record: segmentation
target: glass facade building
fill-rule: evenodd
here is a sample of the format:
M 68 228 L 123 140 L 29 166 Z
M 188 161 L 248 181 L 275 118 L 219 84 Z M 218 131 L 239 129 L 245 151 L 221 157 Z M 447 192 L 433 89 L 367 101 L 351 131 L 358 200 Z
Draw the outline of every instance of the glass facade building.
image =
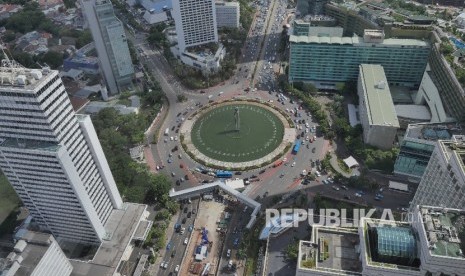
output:
M 426 144 L 417 142 L 409 141 L 404 140 L 401 144 L 400 151 L 394 166 L 394 170 L 396 174 L 401 174 L 411 176 L 420 179 L 422 176 L 428 164 L 430 158 L 434 150 L 434 145 Z
M 379 64 L 383 66 L 389 85 L 400 85 L 412 87 L 418 87 L 421 82 L 427 63 L 430 48 L 430 44 L 421 40 L 407 39 L 382 39 L 375 42 L 359 37 L 332 37 L 298 36 L 290 35 L 289 82 L 310 82 L 321 88 L 335 88 L 336 84 L 357 80 L 360 64 Z

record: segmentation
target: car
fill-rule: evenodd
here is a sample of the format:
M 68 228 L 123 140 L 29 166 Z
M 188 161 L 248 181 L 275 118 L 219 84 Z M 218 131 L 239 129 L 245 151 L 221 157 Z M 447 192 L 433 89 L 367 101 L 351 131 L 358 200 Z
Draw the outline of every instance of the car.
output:
M 180 164 L 180 168 L 184 168 L 184 165 L 182 164 Z
M 241 171 L 237 171 L 236 170 L 235 175 L 242 175 L 242 172 Z
M 348 187 L 344 185 L 342 185 L 341 188 L 345 190 L 348 190 Z
M 176 265 L 175 270 L 175 272 L 178 272 L 180 268 L 180 265 Z
M 170 138 L 170 141 L 173 141 L 174 139 L 174 137 L 172 135 Z
M 325 179 L 321 181 L 323 182 L 322 183 L 325 185 L 329 184 L 329 182 Z
M 227 258 L 230 258 L 231 256 L 231 249 L 228 249 L 226 255 Z
M 189 180 L 189 176 L 186 174 L 184 178 L 186 179 L 184 180 Z
M 173 178 L 176 174 L 174 173 L 176 172 L 173 172 L 171 174 Z
M 167 269 L 168 265 L 168 261 L 167 260 L 164 264 L 163 268 L 166 269 Z
M 259 174 L 261 174 L 265 173 L 265 170 L 264 169 L 260 171 Z
M 174 256 L 175 258 L 176 252 L 176 250 L 173 250 L 171 254 L 172 259 Z
M 180 233 L 181 235 L 185 233 L 186 228 L 184 227 L 183 226 L 180 230 Z
M 351 198 L 351 197 L 347 195 L 343 197 L 345 198 L 344 199 L 350 200 Z
M 191 216 L 191 212 L 188 212 L 187 214 L 187 218 L 190 218 Z
M 320 175 L 322 174 L 318 171 L 315 171 L 315 175 L 318 177 L 322 176 Z
M 381 198 L 376 196 L 374 199 L 377 201 L 381 201 L 383 199 Z
M 185 238 L 184 243 L 184 245 L 187 245 L 189 240 L 189 238 Z
M 251 179 L 259 177 L 257 175 L 253 175 L 249 177 L 251 178 Z
M 332 186 L 333 189 L 337 191 L 341 190 L 340 189 L 340 188 L 336 186 Z
M 384 195 L 383 195 L 379 193 L 378 193 L 374 196 L 381 198 L 381 199 L 384 198 Z
M 327 181 L 329 181 L 329 183 L 333 184 L 334 182 L 334 181 L 330 176 L 329 178 L 328 176 Z
M 358 193 L 353 194 L 357 197 L 362 197 L 362 195 Z
M 181 182 L 180 180 L 176 180 L 176 185 L 178 185 L 179 186 Z
M 312 149 L 312 153 L 315 153 L 316 149 L 314 146 Z
M 361 190 L 356 193 L 359 193 L 361 195 L 365 195 L 365 192 Z
M 160 265 L 160 268 L 164 268 L 165 263 L 163 260 Z

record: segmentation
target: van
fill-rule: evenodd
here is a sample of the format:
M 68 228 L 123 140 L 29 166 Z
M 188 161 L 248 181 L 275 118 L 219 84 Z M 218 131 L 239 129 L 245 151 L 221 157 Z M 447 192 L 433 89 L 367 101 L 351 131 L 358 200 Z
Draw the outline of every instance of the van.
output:
M 174 256 L 175 258 L 176 252 L 176 250 L 173 250 L 171 254 L 172 259 Z

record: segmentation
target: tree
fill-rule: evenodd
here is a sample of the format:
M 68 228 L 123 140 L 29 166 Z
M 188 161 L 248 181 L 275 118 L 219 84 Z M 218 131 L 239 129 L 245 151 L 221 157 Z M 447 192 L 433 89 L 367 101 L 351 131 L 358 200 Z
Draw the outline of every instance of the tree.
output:
M 319 91 L 318 90 L 313 84 L 309 83 L 304 83 L 302 86 L 302 91 L 306 93 L 315 94 L 315 93 Z
M 75 46 L 77 49 L 81 48 L 91 42 L 92 42 L 92 36 L 90 30 L 85 30 L 81 32 L 77 38 Z
M 40 56 L 39 59 L 41 63 L 45 63 L 51 67 L 52 69 L 56 69 L 63 64 L 63 54 L 58 52 L 53 51 L 49 51 Z
M 294 241 L 288 245 L 286 249 L 285 250 L 285 254 L 286 258 L 290 261 L 296 261 L 298 257 L 299 248 L 298 247 L 298 241 L 295 237 L 294 240 Z
M 177 101 L 179 102 L 183 102 L 187 101 L 187 97 L 183 94 L 179 94 L 177 97 Z

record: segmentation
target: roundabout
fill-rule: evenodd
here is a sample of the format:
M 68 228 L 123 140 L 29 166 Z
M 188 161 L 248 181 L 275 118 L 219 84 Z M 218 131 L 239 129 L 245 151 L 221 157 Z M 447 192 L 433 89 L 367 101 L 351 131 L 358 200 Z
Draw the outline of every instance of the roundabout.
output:
M 221 102 L 198 111 L 185 122 L 181 128 L 181 139 L 183 147 L 192 158 L 202 164 L 211 167 L 224 169 L 245 170 L 260 167 L 269 164 L 284 154 L 294 140 L 295 130 L 285 114 L 275 107 L 252 100 L 233 100 Z

